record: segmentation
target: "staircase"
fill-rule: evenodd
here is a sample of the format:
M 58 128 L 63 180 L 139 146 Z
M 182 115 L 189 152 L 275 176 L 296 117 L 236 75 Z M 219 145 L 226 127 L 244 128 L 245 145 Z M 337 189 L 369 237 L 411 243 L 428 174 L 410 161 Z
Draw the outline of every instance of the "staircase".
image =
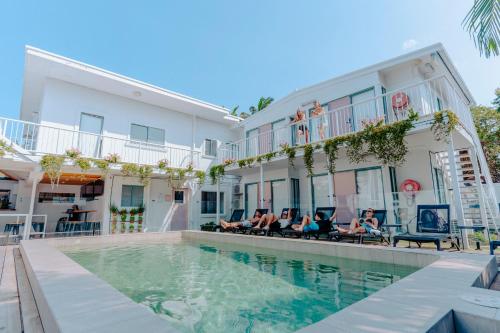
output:
M 491 233 L 498 233 L 498 213 L 493 205 L 495 201 L 486 194 L 485 187 L 489 185 L 485 183 L 487 178 L 482 173 L 479 167 L 479 174 L 476 175 L 471 155 L 469 149 L 459 149 L 454 152 L 460 193 L 460 199 L 462 203 L 464 219 L 465 225 L 471 226 L 476 225 L 480 226 L 487 225 Z M 449 167 L 448 152 L 441 152 L 436 155 L 445 172 L 445 176 L 450 189 L 452 182 Z M 481 211 L 482 206 L 485 208 L 483 213 L 485 221 L 484 223 Z M 478 186 L 476 177 L 481 180 L 481 186 Z

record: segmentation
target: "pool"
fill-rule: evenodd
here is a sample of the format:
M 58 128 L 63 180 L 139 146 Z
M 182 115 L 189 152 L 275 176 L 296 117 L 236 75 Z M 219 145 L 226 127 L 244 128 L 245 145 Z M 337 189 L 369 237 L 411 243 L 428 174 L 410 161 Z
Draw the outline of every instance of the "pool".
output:
M 98 247 L 73 247 L 60 249 L 69 257 L 111 285 L 137 303 L 144 305 L 183 332 L 292 332 L 319 321 L 416 271 L 416 267 L 379 263 L 327 256 L 304 254 L 205 241 L 184 240 L 174 243 L 159 243 L 116 245 L 102 245 Z

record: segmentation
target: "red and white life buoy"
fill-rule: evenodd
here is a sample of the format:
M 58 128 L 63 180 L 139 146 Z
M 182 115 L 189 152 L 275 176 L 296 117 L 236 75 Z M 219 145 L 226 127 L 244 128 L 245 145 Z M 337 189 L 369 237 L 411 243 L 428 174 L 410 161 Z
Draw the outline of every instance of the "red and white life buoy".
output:
M 409 104 L 409 97 L 403 92 L 398 92 L 392 96 L 392 106 L 394 110 L 398 110 L 405 109 Z
M 413 197 L 415 196 L 417 192 L 421 190 L 421 184 L 416 181 L 412 179 L 406 179 L 401 185 L 399 190 L 407 194 L 408 196 Z

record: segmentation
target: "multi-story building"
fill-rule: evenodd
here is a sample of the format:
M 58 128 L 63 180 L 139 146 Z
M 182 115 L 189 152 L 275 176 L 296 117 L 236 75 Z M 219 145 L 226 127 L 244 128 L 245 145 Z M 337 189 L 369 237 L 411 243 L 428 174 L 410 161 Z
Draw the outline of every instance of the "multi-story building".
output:
M 227 109 L 134 80 L 91 66 L 27 46 L 24 83 L 20 119 L 0 119 L 1 138 L 14 149 L 0 160 L 0 170 L 5 176 L 0 185 L 4 206 L 30 219 L 32 215 L 47 215 L 46 232 L 53 232 L 66 209 L 77 203 L 81 209 L 93 211 L 91 219 L 101 221 L 103 233 L 111 232 L 109 205 L 129 209 L 143 203 L 146 208 L 144 229 L 149 231 L 199 228 L 200 224 L 229 216 L 233 208 L 244 208 L 247 216 L 260 206 L 278 213 L 285 207 L 299 207 L 303 214 L 322 206 L 337 206 L 337 220 L 348 221 L 363 208 L 387 209 L 390 222 L 403 223 L 411 221 L 418 203 L 451 203 L 453 220 L 458 224 L 489 224 L 494 230 L 498 221 L 498 205 L 488 168 L 468 109 L 475 101 L 441 44 L 437 44 L 294 92 L 244 120 L 230 115 Z M 322 145 L 329 139 L 362 131 L 368 123 L 380 122 L 391 124 L 407 118 L 411 109 L 420 115 L 405 139 L 409 150 L 404 164 L 387 166 L 369 154 L 364 161 L 353 163 L 342 146 L 338 153 L 335 172 L 328 171 L 325 153 L 320 148 L 313 153 L 313 175 L 308 175 L 302 149 L 297 149 L 294 165 L 290 164 L 287 154 L 277 154 L 268 160 L 256 157 L 282 150 L 282 146 L 301 147 L 305 144 Z M 111 154 L 118 154 L 122 162 L 154 166 L 165 159 L 172 168 L 192 167 L 194 171 L 209 171 L 213 165 L 226 163 L 225 176 L 214 185 L 208 180 L 200 186 L 191 176 L 180 184 L 171 184 L 169 173 L 154 167 L 150 182 L 143 184 L 137 176 L 124 175 L 117 164 L 104 174 L 94 166 L 84 172 L 68 160 L 63 166 L 58 185 L 54 186 L 38 164 L 46 154 L 63 155 L 71 149 L 78 149 L 82 156 L 100 160 Z M 432 126 L 436 113 L 447 109 L 457 115 L 459 123 L 448 138 L 436 140 Z M 420 188 L 417 193 L 400 190 L 406 183 Z M 235 160 L 249 160 L 243 168 Z M 303 117 L 297 120 L 297 109 Z

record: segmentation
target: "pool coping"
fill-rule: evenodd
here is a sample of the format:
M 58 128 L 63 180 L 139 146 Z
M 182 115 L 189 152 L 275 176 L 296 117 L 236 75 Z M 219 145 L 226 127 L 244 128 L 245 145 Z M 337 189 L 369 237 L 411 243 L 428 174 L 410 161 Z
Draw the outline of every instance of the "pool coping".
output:
M 329 331 L 344 332 L 448 332 L 451 324 L 457 332 L 486 331 L 500 333 L 500 310 L 481 306 L 466 302 L 461 297 L 467 295 L 500 295 L 493 291 L 480 288 L 487 288 L 497 274 L 496 257 L 482 254 L 455 253 L 330 242 L 321 242 L 308 240 L 193 231 L 119 235 L 22 241 L 20 247 L 40 313 L 46 332 L 79 332 L 89 329 L 84 325 L 91 323 L 93 332 L 133 332 L 139 329 L 158 332 L 175 332 L 168 322 L 130 299 L 61 253 L 58 248 L 66 246 L 100 244 L 175 241 L 187 239 L 222 242 L 286 251 L 351 258 L 400 265 L 407 265 L 421 268 L 414 273 L 352 305 L 316 323 L 299 330 L 304 333 Z M 75 308 L 74 304 L 83 303 L 94 311 Z M 56 283 L 63 276 L 83 282 L 65 281 Z M 134 316 L 122 314 L 132 311 Z

